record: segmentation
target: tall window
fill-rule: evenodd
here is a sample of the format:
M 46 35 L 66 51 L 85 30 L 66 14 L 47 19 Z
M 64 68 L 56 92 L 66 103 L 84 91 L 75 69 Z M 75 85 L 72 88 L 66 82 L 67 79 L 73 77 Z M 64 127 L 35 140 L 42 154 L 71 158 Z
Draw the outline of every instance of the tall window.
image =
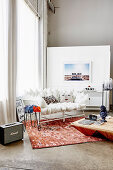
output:
M 34 15 L 34 14 L 24 1 L 25 0 L 17 0 L 17 23 L 18 21 L 17 28 L 17 36 L 18 34 L 17 41 L 17 95 L 19 96 L 23 94 L 26 90 L 33 89 L 33 90 L 38 88 L 39 87 L 38 74 L 39 57 L 38 52 L 39 45 L 38 43 L 39 39 L 38 32 L 38 23 L 39 25 L 38 17 Z
M 17 121 L 16 120 L 16 96 L 19 96 L 23 94 L 26 90 L 33 89 L 33 90 L 38 88 L 39 86 L 39 80 L 38 82 L 39 76 L 39 69 L 40 69 L 38 49 L 39 48 L 38 35 L 38 27 L 39 23 L 38 19 L 28 6 L 26 4 L 23 0 L 0 0 L 0 124 Z M 16 91 L 17 91 L 17 95 L 16 95 Z
M 12 20 L 15 20 L 15 12 L 14 8 L 15 4 L 16 1 L 10 0 L 0 0 L 0 124 L 16 121 L 16 110 L 15 106 L 16 96 L 16 85 L 15 87 L 16 81 L 16 68 L 16 57 L 14 47 L 15 35 L 15 22 Z

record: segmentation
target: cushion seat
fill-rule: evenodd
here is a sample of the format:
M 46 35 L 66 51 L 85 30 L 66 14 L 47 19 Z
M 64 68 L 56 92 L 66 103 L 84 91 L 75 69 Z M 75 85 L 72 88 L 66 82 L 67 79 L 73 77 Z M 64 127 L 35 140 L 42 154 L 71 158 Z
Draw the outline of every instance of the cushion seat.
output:
M 85 108 L 85 104 L 84 104 L 70 103 L 72 102 L 67 103 L 63 102 L 65 103 L 53 103 L 49 104 L 46 108 L 42 108 L 41 110 L 41 114 L 43 115 L 55 113 L 65 111 L 70 111 L 80 109 L 84 109 Z

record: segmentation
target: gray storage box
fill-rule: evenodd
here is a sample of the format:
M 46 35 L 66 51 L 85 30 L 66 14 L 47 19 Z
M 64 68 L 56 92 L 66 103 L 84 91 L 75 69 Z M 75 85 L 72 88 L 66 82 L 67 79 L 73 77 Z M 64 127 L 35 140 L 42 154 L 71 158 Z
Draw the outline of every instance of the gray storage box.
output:
M 0 143 L 4 145 L 18 140 L 22 140 L 23 138 L 23 123 L 18 122 L 14 122 L 14 123 L 7 124 L 0 126 Z

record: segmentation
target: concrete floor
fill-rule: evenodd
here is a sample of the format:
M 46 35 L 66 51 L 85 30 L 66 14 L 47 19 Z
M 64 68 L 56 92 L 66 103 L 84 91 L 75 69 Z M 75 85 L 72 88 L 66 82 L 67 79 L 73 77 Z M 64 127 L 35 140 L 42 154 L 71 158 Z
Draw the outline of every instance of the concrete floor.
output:
M 36 149 L 33 150 L 31 146 L 27 133 L 26 131 L 24 135 L 24 139 L 25 140 L 12 143 L 6 146 L 0 145 L 0 170 L 14 170 L 18 169 L 20 170 L 24 169 L 43 170 L 113 170 L 113 142 L 108 141 L 89 143 L 79 144 L 64 146 L 50 148 Z

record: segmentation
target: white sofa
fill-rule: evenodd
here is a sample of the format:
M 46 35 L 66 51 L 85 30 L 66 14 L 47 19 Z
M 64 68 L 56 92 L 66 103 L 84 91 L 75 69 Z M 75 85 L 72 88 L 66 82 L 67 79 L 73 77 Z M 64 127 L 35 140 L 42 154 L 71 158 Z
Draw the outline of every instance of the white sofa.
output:
M 53 113 L 62 113 L 62 118 L 65 119 L 65 118 L 69 112 L 74 112 L 75 109 L 76 111 L 80 110 L 84 112 L 84 110 L 86 107 L 86 103 L 88 99 L 88 95 L 87 95 L 82 92 L 77 92 L 77 91 L 73 89 L 69 90 L 59 89 L 45 89 L 43 90 L 38 90 L 32 91 L 34 90 L 27 91 L 23 97 L 24 105 L 37 105 L 41 107 L 41 116 L 45 115 L 49 115 Z M 50 98 L 50 100 L 52 96 L 55 100 L 56 99 L 55 103 L 51 102 L 53 103 L 48 104 L 46 103 L 45 99 Z M 75 117 L 76 115 L 78 113 L 75 113 Z

